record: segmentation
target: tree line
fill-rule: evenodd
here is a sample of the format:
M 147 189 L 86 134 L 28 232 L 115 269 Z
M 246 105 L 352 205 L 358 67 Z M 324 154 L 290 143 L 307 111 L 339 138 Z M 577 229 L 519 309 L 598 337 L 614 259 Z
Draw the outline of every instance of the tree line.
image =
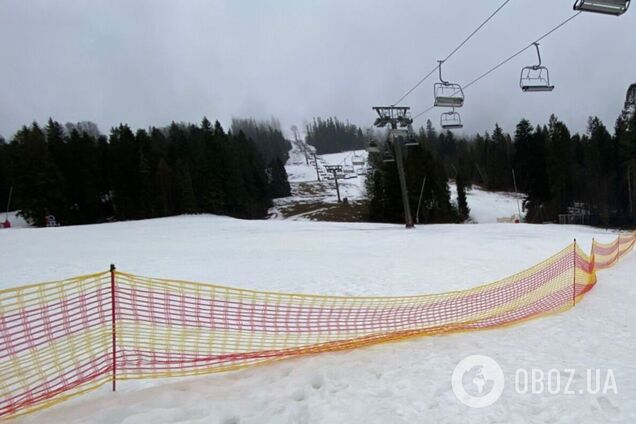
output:
M 252 118 L 246 119 L 232 118 L 231 130 L 235 135 L 242 131 L 246 136 L 256 142 L 265 162 L 269 164 L 278 158 L 282 163 L 286 163 L 289 157 L 289 151 L 291 148 L 291 142 L 284 137 L 279 121 L 273 118 L 268 121 L 258 121 Z
M 636 116 L 624 111 L 617 120 L 612 134 L 599 118 L 590 116 L 586 134 L 572 134 L 566 124 L 553 115 L 546 124 L 533 125 L 526 118 L 520 121 L 512 135 L 507 133 L 497 124 L 492 132 L 470 136 L 458 136 L 449 131 L 439 133 L 430 121 L 413 136 L 418 142 L 416 147 L 404 148 L 406 177 L 412 213 L 421 223 L 462 222 L 468 218 L 470 211 L 465 192 L 475 184 L 488 191 L 518 191 L 525 194 L 524 207 L 528 223 L 558 222 L 559 214 L 567 214 L 574 205 L 594 217 L 593 224 L 607 226 L 628 226 L 636 224 L 635 206 L 636 164 Z M 395 163 L 382 160 L 395 157 L 393 147 L 384 142 L 383 152 L 369 155 L 373 170 L 366 183 L 370 201 L 369 212 L 371 220 L 383 222 L 403 222 L 403 214 L 400 188 Z M 451 199 L 447 183 L 448 179 L 455 180 L 457 187 L 457 199 Z
M 524 118 L 516 126 L 514 134 L 507 134 L 497 124 L 492 133 L 478 134 L 472 137 L 459 137 L 450 132 L 437 133 L 430 121 L 419 132 L 419 140 L 441 161 L 446 172 L 451 178 L 460 179 L 467 185 L 477 184 L 489 191 L 514 191 L 516 178 L 516 188 L 525 195 L 526 220 L 530 222 L 557 222 L 559 214 L 566 214 L 574 204 L 578 204 L 597 218 L 597 225 L 623 226 L 635 224 L 634 203 L 636 168 L 636 116 L 623 112 L 616 122 L 613 134 L 598 117 L 589 117 L 587 132 L 583 134 L 572 134 L 564 122 L 552 115 L 547 124 L 534 125 Z
M 306 143 L 316 147 L 316 154 L 328 154 L 346 151 L 365 149 L 367 140 L 360 128 L 355 125 L 348 122 L 342 122 L 336 117 L 330 117 L 324 120 L 319 117 L 314 119 L 313 122 L 306 125 Z
M 141 219 L 189 213 L 213 213 L 248 219 L 265 217 L 274 197 L 287 196 L 290 190 L 284 166 L 289 144 L 278 130 L 268 125 L 261 125 L 252 120 L 236 122 L 236 128 L 226 133 L 218 121 L 213 124 L 205 117 L 199 125 L 173 122 L 169 127 L 132 130 L 126 123 L 113 128 L 108 136 L 99 134 L 95 126 L 84 124 L 63 125 L 51 119 L 44 128 L 36 123 L 21 128 L 8 142 L 0 141 L 0 201 L 6 205 L 9 188 L 13 187 L 13 209 L 18 209 L 29 222 L 37 226 L 45 225 L 45 216 L 52 215 L 63 225 L 95 223 L 113 220 Z M 242 127 L 252 134 L 247 136 Z

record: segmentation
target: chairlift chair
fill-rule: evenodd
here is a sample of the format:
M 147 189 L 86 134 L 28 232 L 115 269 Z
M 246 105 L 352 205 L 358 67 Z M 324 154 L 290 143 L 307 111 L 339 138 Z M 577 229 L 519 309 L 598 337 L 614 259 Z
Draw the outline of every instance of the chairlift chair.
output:
M 411 117 L 409 112 L 408 111 L 403 114 L 405 115 L 400 115 L 396 118 L 397 122 L 400 127 L 408 127 L 413 123 L 413 119 Z
M 442 129 L 451 130 L 464 128 L 462 123 L 460 114 L 453 109 L 453 110 L 449 112 L 442 113 L 440 117 L 440 125 Z
M 574 10 L 604 14 L 609 15 L 619 16 L 626 12 L 629 7 L 631 0 L 577 0 L 573 6 Z
M 404 145 L 408 147 L 419 146 L 419 144 L 418 140 L 414 137 L 410 136 L 405 141 Z
M 381 150 L 379 144 L 375 141 L 373 140 L 369 141 L 366 151 L 370 153 L 380 153 Z
M 395 162 L 395 159 L 391 153 L 387 151 L 385 151 L 383 155 L 383 162 L 386 163 Z
M 394 129 L 390 130 L 390 134 L 393 140 L 396 140 L 400 138 L 406 139 L 408 137 L 409 133 L 407 129 L 399 128 L 401 129 Z
M 433 190 L 431 190 L 431 198 L 425 201 L 424 204 L 425 208 L 429 210 L 432 210 L 438 207 L 438 203 Z
M 549 69 L 542 65 L 542 61 L 539 49 L 539 43 L 533 43 L 536 49 L 539 62 L 539 64 L 522 68 L 520 79 L 520 86 L 523 92 L 551 92 L 555 87 L 550 84 Z
M 459 84 L 446 81 L 442 78 L 442 67 L 443 61 L 438 61 L 439 76 L 440 82 L 434 83 L 434 107 L 462 107 L 464 103 L 464 95 L 462 87 Z
M 355 166 L 359 166 L 364 165 L 365 161 L 363 156 L 354 154 L 352 157 L 352 164 Z

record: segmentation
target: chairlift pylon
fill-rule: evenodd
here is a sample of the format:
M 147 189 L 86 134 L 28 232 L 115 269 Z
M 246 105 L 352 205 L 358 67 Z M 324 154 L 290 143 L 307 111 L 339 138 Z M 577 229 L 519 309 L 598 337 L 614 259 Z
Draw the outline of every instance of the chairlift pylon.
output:
M 443 61 L 440 60 L 438 65 L 440 81 L 434 84 L 434 107 L 463 107 L 465 97 L 461 85 L 456 83 L 451 83 L 443 79 L 442 74 L 442 67 Z
M 449 112 L 445 112 L 441 114 L 440 119 L 440 125 L 442 129 L 452 130 L 455 129 L 460 129 L 464 127 L 462 123 L 460 114 L 453 109 L 453 110 Z
M 537 65 L 522 67 L 520 79 L 520 86 L 523 92 L 551 92 L 555 87 L 550 82 L 549 71 L 547 67 L 543 66 L 538 43 L 533 43 L 536 49 L 539 62 Z
M 629 7 L 631 0 L 576 0 L 573 9 L 579 11 L 591 12 L 609 15 L 619 16 L 625 13 Z

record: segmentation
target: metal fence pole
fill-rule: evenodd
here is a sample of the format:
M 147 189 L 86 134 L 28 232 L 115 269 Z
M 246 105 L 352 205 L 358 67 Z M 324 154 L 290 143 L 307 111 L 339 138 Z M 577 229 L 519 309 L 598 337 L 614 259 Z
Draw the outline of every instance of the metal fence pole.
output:
M 573 303 L 572 302 L 573 307 L 575 306 L 576 302 L 576 262 L 577 248 L 577 244 L 576 239 L 574 239 L 573 248 L 573 295 L 572 299 Z

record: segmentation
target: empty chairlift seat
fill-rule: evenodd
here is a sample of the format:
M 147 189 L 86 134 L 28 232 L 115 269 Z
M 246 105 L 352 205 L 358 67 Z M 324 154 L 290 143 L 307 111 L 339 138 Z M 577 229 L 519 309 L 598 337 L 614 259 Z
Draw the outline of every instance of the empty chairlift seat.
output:
M 548 68 L 533 66 L 531 67 L 525 67 L 522 71 L 520 86 L 524 92 L 550 92 L 554 90 L 555 86 L 550 84 Z
M 434 107 L 449 107 L 458 108 L 463 106 L 464 102 L 464 94 L 461 85 L 445 81 L 442 77 L 442 68 L 443 61 L 439 61 L 439 76 L 440 82 L 434 83 Z
M 409 134 L 409 136 L 405 141 L 404 145 L 408 147 L 410 147 L 419 146 L 419 142 L 415 136 L 411 134 Z
M 577 0 L 574 5 L 574 10 L 619 16 L 626 12 L 629 7 L 631 0 Z
M 355 169 L 353 165 L 343 165 L 343 172 L 346 174 L 353 174 L 355 173 Z
M 354 154 L 352 157 L 352 164 L 355 166 L 365 165 L 365 160 L 363 156 Z
M 395 162 L 395 158 L 394 157 L 390 152 L 386 151 L 383 154 L 383 162 L 387 163 L 394 162 Z
M 380 153 L 381 151 L 380 145 L 375 141 L 374 140 L 370 140 L 366 149 L 368 153 Z
M 537 53 L 539 61 L 539 65 L 527 66 L 521 69 L 520 86 L 523 92 L 549 92 L 553 91 L 555 87 L 550 82 L 549 69 L 542 65 L 542 62 L 538 43 L 534 43 Z
M 452 130 L 455 129 L 460 129 L 464 127 L 462 123 L 460 114 L 454 110 L 453 111 L 442 113 L 440 119 L 440 125 L 442 129 Z

